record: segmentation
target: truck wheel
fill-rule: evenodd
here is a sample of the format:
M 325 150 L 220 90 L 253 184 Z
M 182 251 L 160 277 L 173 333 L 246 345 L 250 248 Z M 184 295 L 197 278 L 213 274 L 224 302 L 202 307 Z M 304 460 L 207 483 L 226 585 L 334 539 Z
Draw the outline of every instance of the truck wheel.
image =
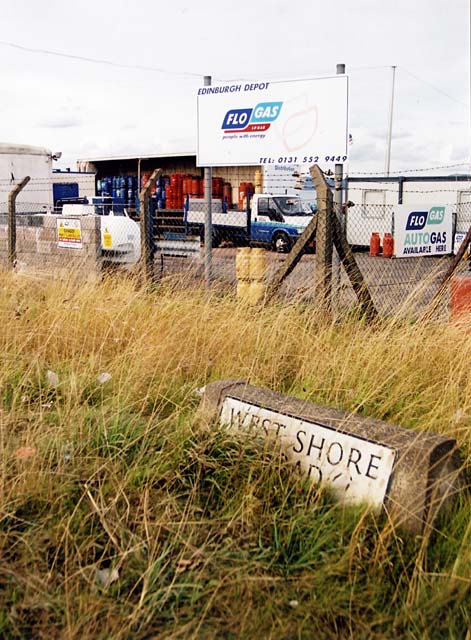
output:
M 288 253 L 291 249 L 291 241 L 289 237 L 286 233 L 282 232 L 277 232 L 273 239 L 273 246 L 274 250 L 278 253 Z

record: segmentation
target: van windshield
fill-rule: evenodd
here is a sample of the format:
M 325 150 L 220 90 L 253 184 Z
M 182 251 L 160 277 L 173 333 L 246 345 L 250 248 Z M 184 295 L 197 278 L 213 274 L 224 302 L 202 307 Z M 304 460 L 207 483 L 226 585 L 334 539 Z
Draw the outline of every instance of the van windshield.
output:
M 274 196 L 273 199 L 275 203 L 284 215 L 308 216 L 312 216 L 313 211 L 308 203 L 299 199 L 299 198 L 287 196 Z

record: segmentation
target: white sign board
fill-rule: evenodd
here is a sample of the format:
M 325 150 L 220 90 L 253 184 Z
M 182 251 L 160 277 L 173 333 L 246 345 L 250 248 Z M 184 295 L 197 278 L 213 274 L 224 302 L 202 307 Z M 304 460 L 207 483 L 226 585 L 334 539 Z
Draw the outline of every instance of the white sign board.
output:
M 302 475 L 330 487 L 340 501 L 347 504 L 363 503 L 380 510 L 384 500 L 395 461 L 396 451 L 384 445 L 313 422 L 280 413 L 227 396 L 223 402 L 220 415 L 220 423 L 236 430 L 253 431 L 269 436 L 274 434 L 281 439 L 282 448 L 286 458 L 294 464 Z
M 266 165 L 263 170 L 263 193 L 278 194 L 296 196 L 309 202 L 315 202 L 317 197 L 315 188 L 307 166 L 293 165 Z
M 58 247 L 77 249 L 82 249 L 83 245 L 82 242 L 81 223 L 80 219 L 73 219 L 58 217 L 57 220 L 57 229 Z
M 269 82 L 239 82 L 228 85 L 207 86 L 199 89 L 197 97 L 198 123 L 197 166 L 268 165 L 301 164 L 324 164 L 343 163 L 347 161 L 348 115 L 348 77 L 343 75 L 305 80 Z
M 457 254 L 460 249 L 463 242 L 464 241 L 467 234 L 464 232 L 456 232 L 454 238 L 454 246 L 453 250 L 454 254 Z M 465 256 L 469 254 L 469 245 L 465 252 Z
M 433 206 L 421 204 L 409 205 L 397 205 L 394 209 L 394 244 L 396 257 L 410 257 L 433 256 L 450 254 L 453 248 L 452 225 L 452 206 Z

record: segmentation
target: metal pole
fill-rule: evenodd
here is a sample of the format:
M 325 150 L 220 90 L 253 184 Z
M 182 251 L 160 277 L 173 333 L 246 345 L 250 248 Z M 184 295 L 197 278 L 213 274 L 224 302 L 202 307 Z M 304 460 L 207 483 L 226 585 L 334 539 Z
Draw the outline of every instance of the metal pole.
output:
M 395 76 L 396 66 L 392 66 L 392 84 L 391 97 L 389 119 L 388 137 L 386 154 L 385 171 L 386 176 L 389 176 L 390 170 L 391 145 L 392 135 L 393 116 L 394 98 L 395 80 Z
M 337 217 L 343 226 L 342 219 L 342 206 L 343 184 L 343 164 L 337 163 L 339 164 L 335 164 L 334 183 L 334 194 L 333 198 L 334 208 L 334 212 Z M 337 249 L 334 249 L 333 260 L 333 286 L 336 299 L 339 299 L 341 276 L 341 264 Z M 336 71 L 337 75 L 345 74 L 345 64 L 340 63 L 336 65 Z
M 211 285 L 212 275 L 212 167 L 204 168 L 204 190 L 206 203 L 205 212 L 204 237 L 204 262 L 205 286 L 209 289 Z M 211 76 L 204 76 L 204 86 L 211 86 Z

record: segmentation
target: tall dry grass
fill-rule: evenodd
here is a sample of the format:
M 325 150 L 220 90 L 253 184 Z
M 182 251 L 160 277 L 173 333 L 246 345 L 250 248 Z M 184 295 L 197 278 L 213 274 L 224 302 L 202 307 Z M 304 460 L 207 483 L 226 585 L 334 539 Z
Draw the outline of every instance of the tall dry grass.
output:
M 465 492 L 453 513 L 438 523 L 433 535 L 422 540 L 392 529 L 387 522 L 356 509 L 341 509 L 318 489 L 299 484 L 274 450 L 261 450 L 258 444 L 198 423 L 196 389 L 213 379 L 238 378 L 336 407 L 456 437 L 467 469 L 470 461 L 471 391 L 471 324 L 415 323 L 392 319 L 371 326 L 350 315 L 332 322 L 320 319 L 311 305 L 275 304 L 259 309 L 245 307 L 227 295 L 208 296 L 164 285 L 149 294 L 130 280 L 109 279 L 98 285 L 35 281 L 0 275 L 0 376 L 2 393 L 0 443 L 0 636 L 7 638 L 298 638 L 470 637 L 469 591 L 471 578 L 471 501 Z M 105 372 L 112 378 L 102 384 L 97 378 Z

